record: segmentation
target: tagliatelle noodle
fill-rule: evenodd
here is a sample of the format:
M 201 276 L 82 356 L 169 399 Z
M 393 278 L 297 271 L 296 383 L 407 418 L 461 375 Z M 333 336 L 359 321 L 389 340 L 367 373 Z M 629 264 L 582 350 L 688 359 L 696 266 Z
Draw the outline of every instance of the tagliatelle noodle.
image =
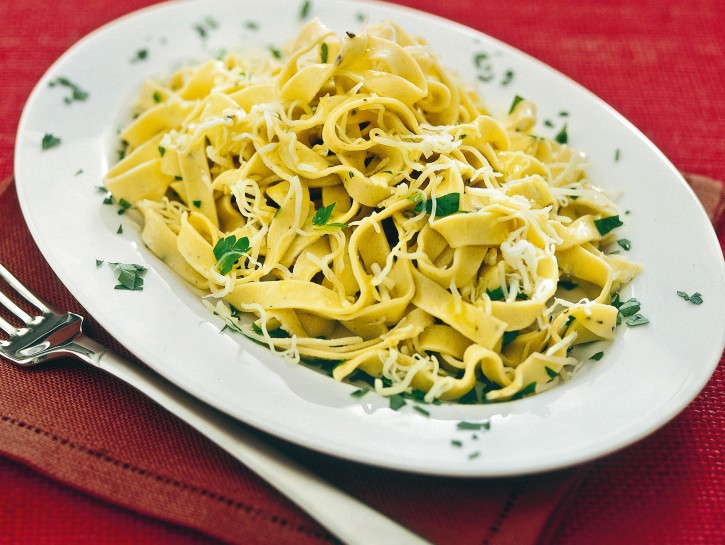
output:
M 614 202 L 588 179 L 581 152 L 535 133 L 536 107 L 524 99 L 500 120 L 493 117 L 477 95 L 442 65 L 424 41 L 389 21 L 339 36 L 316 20 L 305 25 L 280 60 L 264 52 L 233 54 L 180 70 L 165 83 L 148 81 L 139 97 L 138 115 L 120 135 L 128 147 L 125 157 L 109 170 L 104 182 L 115 198 L 127 201 L 143 214 L 142 239 L 149 249 L 191 285 L 203 291 L 205 304 L 234 328 L 292 360 L 327 362 L 338 381 L 365 373 L 383 396 L 420 390 L 428 401 L 477 397 L 487 402 L 550 389 L 580 363 L 569 353 L 574 344 L 613 339 L 618 314 L 610 297 L 639 272 L 640 266 L 602 251 L 612 235 L 601 236 L 594 221 L 618 214 Z M 215 247 L 226 240 L 247 242 L 229 271 L 223 271 Z M 582 296 L 567 302 L 561 281 L 580 283 Z

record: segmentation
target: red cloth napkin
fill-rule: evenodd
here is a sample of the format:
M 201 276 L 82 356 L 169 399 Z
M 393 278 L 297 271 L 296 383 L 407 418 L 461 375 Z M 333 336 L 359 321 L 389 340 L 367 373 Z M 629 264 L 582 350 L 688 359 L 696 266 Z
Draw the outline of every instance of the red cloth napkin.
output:
M 237 543 L 329 543 L 335 540 L 295 507 L 198 434 L 114 379 L 67 360 L 51 370 L 22 372 L 0 360 L 0 450 L 9 457 L 0 460 L 0 543 L 186 544 Z M 338 461 L 277 442 L 281 447 L 357 495 L 437 543 L 504 543 L 601 544 L 722 543 L 725 539 L 725 458 L 723 454 L 725 367 L 721 364 L 705 391 L 672 423 L 637 445 L 577 470 L 523 479 L 457 481 L 401 475 Z M 553 5 L 532 0 L 509 0 L 504 7 L 471 0 L 400 0 L 396 2 L 463 22 L 514 45 L 571 76 L 609 102 L 649 136 L 680 169 L 722 179 L 725 166 L 725 103 L 722 99 L 722 68 L 725 63 L 725 44 L 719 22 L 725 20 L 722 4 L 706 0 L 644 0 L 638 3 L 562 0 Z M 52 61 L 80 37 L 107 21 L 149 3 L 143 0 L 72 0 L 51 5 L 34 0 L 0 4 L 4 30 L 0 45 L 4 99 L 0 104 L 0 181 L 12 174 L 12 145 L 20 111 L 32 87 Z M 0 182 L 0 259 L 46 299 L 81 311 L 46 266 L 20 218 L 13 185 Z M 690 180 L 706 204 L 721 203 L 722 185 Z M 114 342 L 89 319 L 88 333 L 105 342 Z M 715 218 L 722 205 L 714 204 L 710 211 Z

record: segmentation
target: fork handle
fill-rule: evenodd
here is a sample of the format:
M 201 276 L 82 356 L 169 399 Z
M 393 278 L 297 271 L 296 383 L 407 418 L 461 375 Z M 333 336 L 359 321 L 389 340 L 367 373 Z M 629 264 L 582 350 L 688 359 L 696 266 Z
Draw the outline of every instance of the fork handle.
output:
M 85 361 L 106 371 L 138 390 L 167 410 L 187 423 L 230 454 L 296 504 L 347 545 L 367 545 L 374 543 L 385 545 L 431 545 L 429 542 L 329 483 L 264 442 L 237 420 L 211 407 L 144 366 L 134 363 L 82 334 L 69 348 Z

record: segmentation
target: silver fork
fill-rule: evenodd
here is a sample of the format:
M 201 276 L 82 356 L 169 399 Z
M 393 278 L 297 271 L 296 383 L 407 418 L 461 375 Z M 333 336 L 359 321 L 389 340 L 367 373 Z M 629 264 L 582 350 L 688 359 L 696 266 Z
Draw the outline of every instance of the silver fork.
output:
M 59 357 L 75 357 L 110 373 L 143 393 L 173 414 L 185 421 L 229 453 L 291 500 L 348 545 L 367 545 L 374 543 L 389 545 L 431 545 L 427 541 L 327 482 L 273 448 L 235 419 L 207 405 L 152 371 L 128 360 L 86 336 L 82 331 L 83 318 L 77 314 L 57 311 L 37 297 L 0 264 L 0 277 L 23 299 L 41 313 L 31 316 L 0 290 L 0 304 L 25 325 L 17 327 L 0 316 L 0 327 L 8 336 L 4 339 L 0 338 L 0 355 L 22 367 L 28 367 Z

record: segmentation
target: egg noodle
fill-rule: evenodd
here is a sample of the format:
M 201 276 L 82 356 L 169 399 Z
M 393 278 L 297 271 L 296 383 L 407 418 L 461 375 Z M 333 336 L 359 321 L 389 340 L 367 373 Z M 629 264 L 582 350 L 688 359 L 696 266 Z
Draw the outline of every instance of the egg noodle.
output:
M 583 154 L 553 139 L 535 135 L 536 107 L 526 100 L 516 101 L 508 115 L 494 119 L 477 95 L 441 64 L 425 43 L 390 21 L 338 36 L 317 20 L 307 23 L 283 54 L 230 54 L 175 73 L 166 84 L 148 81 L 140 94 L 137 117 L 120 134 L 129 151 L 106 175 L 105 184 L 116 200 L 133 205 L 143 216 L 142 239 L 149 249 L 191 285 L 203 291 L 205 304 L 234 328 L 289 359 L 325 363 L 337 380 L 366 375 L 381 395 L 415 393 L 427 400 L 494 401 L 544 391 L 570 375 L 579 363 L 569 350 L 576 344 L 613 339 L 618 312 L 610 298 L 639 272 L 639 266 L 602 250 L 614 238 L 602 224 L 619 218 L 612 200 L 588 180 Z M 578 296 L 566 290 L 577 284 Z

